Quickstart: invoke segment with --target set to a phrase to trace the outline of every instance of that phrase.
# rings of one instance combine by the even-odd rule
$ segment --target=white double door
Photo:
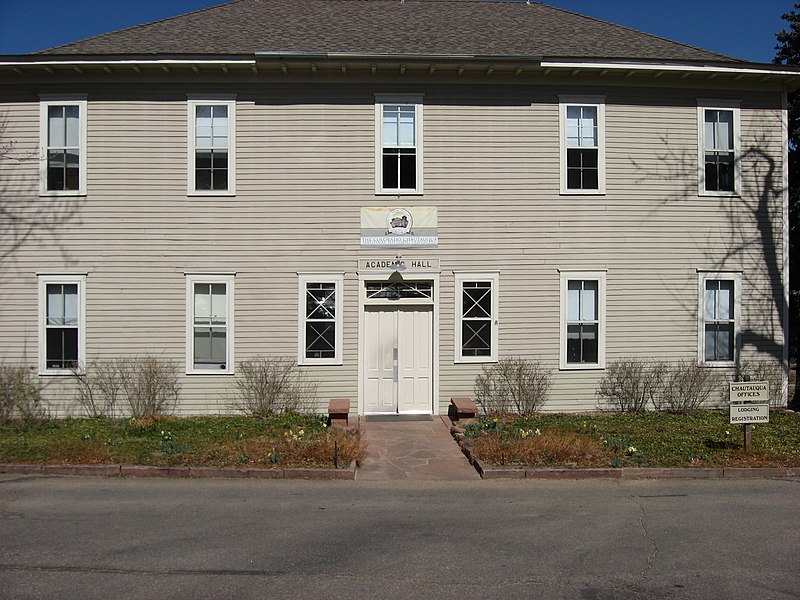
[[[390,307],[374,306],[365,308],[365,327],[363,338],[365,356],[364,365],[364,401],[365,413],[432,414],[433,369],[432,350],[432,305]]]

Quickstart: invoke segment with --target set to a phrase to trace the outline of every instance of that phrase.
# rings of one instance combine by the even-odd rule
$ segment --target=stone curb
[[[141,465],[99,465],[41,464],[0,464],[0,474],[29,474],[125,477],[213,478],[289,479],[338,480],[355,480],[355,463],[352,463],[347,469],[295,468],[255,469],[204,467],[164,467]]]
[[[457,427],[451,427],[451,433],[468,460],[476,469],[482,479],[624,479],[632,480],[641,479],[730,479],[778,477],[783,478],[800,477],[800,467],[735,468],[731,467],[701,468],[591,468],[557,469],[514,467],[503,466],[499,467],[485,465],[471,454],[471,445],[469,441]]]

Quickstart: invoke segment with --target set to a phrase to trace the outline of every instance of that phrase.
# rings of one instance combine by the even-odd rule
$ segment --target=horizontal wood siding
[[[344,273],[342,309],[344,332],[343,365],[301,367],[318,385],[319,411],[334,397],[349,397],[355,410],[358,393],[358,258],[439,258],[439,411],[446,412],[450,396],[470,394],[482,364],[454,364],[455,272],[499,271],[499,355],[536,358],[554,373],[548,410],[590,410],[596,407],[595,389],[604,371],[559,371],[559,269],[607,269],[606,362],[632,356],[695,360],[697,356],[697,269],[742,271],[743,357],[782,357],[782,150],[780,92],[537,85],[341,84],[231,84],[188,89],[166,86],[88,89],[88,196],[80,198],[38,198],[38,102],[25,91],[1,97],[2,139],[16,142],[0,165],[0,190],[13,217],[2,220],[0,361],[37,364],[36,273],[87,273],[87,359],[158,353],[180,365],[181,413],[229,412],[235,375],[185,375],[185,273],[235,273],[235,363],[261,355],[298,355],[297,272]],[[424,93],[424,196],[375,196],[374,93]],[[187,92],[236,94],[236,197],[187,196]],[[600,196],[559,195],[558,94],[604,96],[606,103],[606,195]],[[741,101],[743,197],[728,198],[697,196],[697,101],[698,97]],[[438,248],[373,250],[359,245],[361,207],[438,206]],[[56,412],[67,413],[71,396],[67,377],[42,377]]]

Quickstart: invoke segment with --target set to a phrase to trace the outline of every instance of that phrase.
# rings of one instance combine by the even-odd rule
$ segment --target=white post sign
[[[729,384],[729,397],[730,403],[729,424],[742,424],[744,428],[745,451],[749,453],[752,449],[752,425],[756,423],[769,423],[769,383],[765,381],[758,381],[754,382],[733,382]]]

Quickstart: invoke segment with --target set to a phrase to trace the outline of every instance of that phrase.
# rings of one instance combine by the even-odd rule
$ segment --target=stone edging
[[[225,467],[167,467],[140,465],[82,465],[60,464],[0,464],[0,474],[29,474],[122,477],[162,477],[185,478],[240,478],[263,479],[303,479],[326,480],[355,480],[355,461],[350,466],[344,469],[301,468],[248,469]]]
[[[483,479],[624,479],[628,480],[639,479],[731,479],[777,477],[781,478],[800,477],[800,467],[760,468],[731,468],[725,467],[707,468],[589,468],[559,469],[487,466],[472,456],[470,443],[456,427],[451,427],[451,433],[464,454]]]

